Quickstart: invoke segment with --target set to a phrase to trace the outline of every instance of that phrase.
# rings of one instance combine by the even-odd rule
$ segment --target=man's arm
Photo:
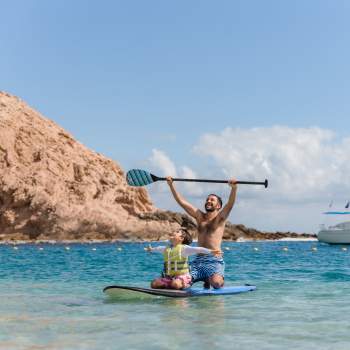
[[[200,213],[200,211],[184,199],[177,191],[174,186],[172,178],[170,176],[168,177],[167,178],[167,182],[174,197],[174,198],[179,205],[191,216],[196,219],[197,219]]]
[[[236,199],[237,187],[236,181],[235,179],[231,179],[229,182],[230,187],[231,185],[231,190],[228,202],[227,203],[220,212],[219,215],[221,219],[226,220],[228,217],[232,209]]]

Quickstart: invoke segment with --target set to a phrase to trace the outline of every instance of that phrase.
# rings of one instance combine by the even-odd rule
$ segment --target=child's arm
[[[164,252],[166,248],[165,246],[161,246],[153,247],[150,245],[149,246],[144,248],[145,251],[152,252],[157,252],[162,253]]]
[[[184,251],[183,249],[183,254],[188,257],[188,256],[198,254],[212,254],[216,256],[220,256],[222,255],[222,251],[221,250],[217,250],[209,249],[203,247],[199,247],[185,246]]]

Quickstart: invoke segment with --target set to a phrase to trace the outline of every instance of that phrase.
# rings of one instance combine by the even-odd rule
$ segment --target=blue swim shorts
[[[217,257],[209,254],[207,255],[196,255],[195,259],[191,262],[190,267],[190,272],[192,279],[193,284],[198,281],[205,281],[214,274],[218,274],[224,277],[224,273],[225,265],[224,261],[222,257]]]

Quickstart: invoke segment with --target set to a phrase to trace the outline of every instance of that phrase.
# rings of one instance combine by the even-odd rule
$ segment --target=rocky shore
[[[181,225],[188,227],[191,232],[195,233],[195,225],[188,215],[166,211],[161,211],[154,207],[146,189],[129,187],[125,180],[125,173],[117,163],[87,148],[76,140],[66,131],[50,120],[44,117],[18,98],[7,93],[0,92],[0,242],[60,242],[64,241],[79,242],[125,240],[165,240],[167,235]],[[292,238],[316,238],[313,235],[277,232],[272,233],[262,232],[239,225],[227,224],[224,239],[229,240],[254,240]]]

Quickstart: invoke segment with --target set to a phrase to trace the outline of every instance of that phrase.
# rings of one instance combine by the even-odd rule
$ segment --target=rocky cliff
[[[155,209],[145,189],[138,189],[127,186],[123,172],[118,164],[88,149],[78,142],[67,132],[50,120],[42,116],[19,99],[6,93],[0,93],[0,233],[2,238],[27,239],[48,239],[113,238],[124,232],[147,232],[149,224],[139,219],[137,214],[155,211]]]
[[[150,239],[165,239],[167,234],[181,225],[188,226],[192,232],[196,232],[194,224],[186,215],[160,211],[155,208],[144,188],[134,188],[127,186],[124,172],[117,163],[88,149],[76,140],[67,132],[52,121],[42,116],[18,98],[0,91],[0,241],[77,240]],[[225,235],[227,239],[266,237],[263,233],[247,229],[242,225],[228,225]]]

